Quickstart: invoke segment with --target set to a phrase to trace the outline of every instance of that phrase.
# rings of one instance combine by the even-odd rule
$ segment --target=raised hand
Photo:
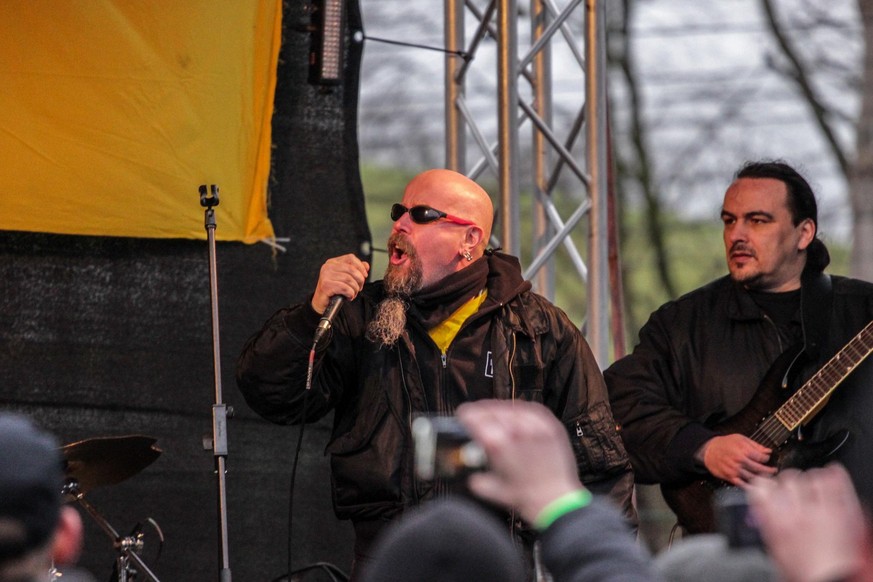
[[[311,303],[312,308],[318,313],[323,313],[332,297],[339,294],[350,300],[354,299],[364,286],[369,272],[370,265],[359,259],[353,254],[348,254],[329,259],[321,266],[318,282]]]

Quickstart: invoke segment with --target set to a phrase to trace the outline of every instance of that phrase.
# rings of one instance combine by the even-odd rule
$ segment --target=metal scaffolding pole
[[[519,236],[519,156],[517,109],[518,97],[517,74],[517,2],[513,0],[497,0],[498,46],[497,82],[498,88],[498,147],[500,207],[500,236],[504,248],[508,253],[518,256],[521,252]]]
[[[498,222],[492,242],[521,258],[525,277],[534,281],[535,290],[555,300],[555,253],[566,252],[566,264],[579,275],[579,293],[572,293],[583,308],[586,334],[601,367],[609,362],[609,285],[607,203],[605,41],[603,0],[530,0],[530,34],[519,38],[517,0],[445,0],[445,49],[456,52],[446,59],[446,166],[478,180],[488,171],[497,183],[498,192],[494,195]],[[558,105],[553,86],[553,46],[562,42],[561,72],[575,66],[579,77],[572,91],[562,91],[562,121],[556,126],[553,118]],[[494,108],[482,108],[482,78],[493,79]],[[522,240],[521,196],[531,197],[533,207],[525,233],[527,240]],[[468,84],[475,83],[479,99],[475,105],[468,101]],[[520,142],[520,126],[529,122],[531,141]],[[470,71],[480,65],[489,67],[474,75]],[[496,48],[496,56],[486,53],[486,47]],[[585,236],[572,236],[578,227]],[[523,52],[519,57],[519,46],[526,43]],[[585,244],[584,254],[576,245]]]
[[[445,130],[446,168],[460,172],[464,172],[464,161],[466,154],[465,142],[462,138],[464,127],[458,104],[463,96],[463,85],[457,81],[463,60],[456,54],[464,48],[464,13],[462,0],[445,0],[445,47],[447,51],[445,59]]]
[[[549,196],[548,174],[549,156],[548,139],[535,125],[531,127],[533,178],[532,186],[536,195],[533,199],[532,217],[533,221],[533,255],[541,253],[548,245],[550,236],[554,233],[544,206],[538,201]],[[531,62],[533,70],[533,108],[536,114],[549,127],[552,123],[551,70],[551,53],[549,45],[544,45]],[[531,40],[536,43],[545,38],[544,33],[551,18],[540,0],[530,0],[531,24]],[[554,261],[548,261],[537,273],[534,279],[538,291],[549,298],[554,299]]]
[[[589,271],[597,276],[590,276],[588,282],[588,341],[601,366],[605,366],[608,361],[609,339],[608,236],[607,215],[606,116],[606,88],[604,43],[605,37],[604,12],[601,6],[603,0],[586,0],[586,57],[587,61],[586,114],[588,120],[587,143],[587,165],[590,176],[589,193],[592,204],[590,213],[589,246]]]

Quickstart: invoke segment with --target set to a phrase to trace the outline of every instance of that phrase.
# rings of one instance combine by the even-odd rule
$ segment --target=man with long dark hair
[[[614,413],[640,483],[661,483],[668,501],[688,531],[708,531],[712,520],[682,515],[692,485],[708,478],[710,485],[729,484],[744,487],[754,476],[775,474],[780,464],[811,464],[834,458],[846,464],[863,499],[873,502],[873,465],[869,462],[873,436],[873,361],[834,374],[832,387],[822,381],[823,398],[806,403],[801,397],[789,412],[769,419],[768,429],[755,433],[754,427],[785,400],[873,320],[873,284],[823,273],[831,258],[819,237],[817,204],[809,183],[787,163],[766,161],[745,164],[725,192],[721,215],[725,250],[729,274],[660,307],[642,328],[634,352],[613,364],[605,373]],[[819,448],[779,448],[784,441],[822,444]],[[873,332],[861,340],[873,347]],[[838,383],[844,372],[851,372],[844,383]],[[865,356],[850,348],[852,358]]]

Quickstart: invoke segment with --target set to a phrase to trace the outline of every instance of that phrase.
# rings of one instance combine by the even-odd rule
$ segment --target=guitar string
[[[787,424],[795,425],[801,421],[807,412],[813,409],[848,376],[854,368],[870,353],[871,349],[866,346],[857,346],[852,343],[863,338],[857,337],[848,345],[800,389],[786,404],[785,411],[794,414],[787,417]],[[847,363],[842,363],[843,355],[853,356]]]
[[[759,443],[766,437],[770,446],[779,446],[787,440],[791,432],[786,425],[795,426],[829,394],[873,351],[873,320],[859,333],[809,380],[782,406],[772,415],[763,421],[750,437]],[[782,422],[787,414],[779,419],[779,412],[793,413],[793,417],[789,416],[787,424]],[[844,355],[850,356],[847,364],[840,365]]]

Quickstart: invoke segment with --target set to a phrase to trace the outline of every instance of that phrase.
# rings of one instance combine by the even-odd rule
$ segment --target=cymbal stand
[[[149,580],[153,582],[160,582],[156,576],[148,567],[137,553],[144,547],[143,536],[141,532],[134,536],[121,536],[83,495],[79,490],[78,482],[72,479],[63,487],[63,493],[73,497],[91,516],[103,530],[113,541],[114,547],[118,553],[116,561],[118,576],[118,582],[131,582],[135,580],[137,574],[143,574]]]
[[[215,462],[215,471],[218,481],[218,501],[220,536],[220,565],[219,578],[220,582],[231,582],[231,572],[229,564],[228,521],[227,511],[226,474],[225,462],[228,452],[227,427],[227,418],[233,415],[233,409],[223,403],[221,379],[218,304],[217,271],[215,232],[216,224],[214,209],[219,203],[219,187],[213,183],[209,191],[205,184],[199,187],[200,205],[205,208],[204,224],[207,235],[209,267],[210,299],[212,315],[212,323],[215,401],[213,408],[213,435],[208,447],[212,449]]]

